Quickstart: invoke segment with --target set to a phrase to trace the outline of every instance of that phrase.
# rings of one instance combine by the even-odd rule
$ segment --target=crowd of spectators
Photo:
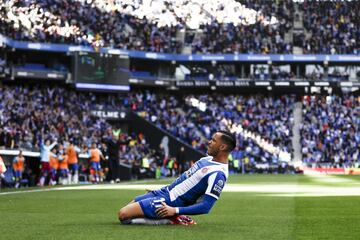
[[[21,149],[39,152],[42,142],[49,140],[65,147],[72,143],[80,149],[78,153],[87,153],[92,143],[97,143],[100,149],[106,149],[107,145],[102,144],[114,134],[118,135],[122,143],[119,152],[121,162],[132,167],[136,176],[144,177],[157,175],[166,158],[163,149],[151,149],[143,135],[121,133],[104,119],[91,114],[93,109],[130,109],[158,127],[177,137],[205,154],[208,140],[217,129],[228,129],[237,133],[237,146],[231,156],[233,160],[241,160],[249,170],[258,163],[277,164],[291,160],[293,152],[292,141],[293,113],[296,96],[290,95],[272,96],[260,95],[226,95],[218,93],[198,95],[175,95],[145,91],[132,92],[128,95],[124,95],[78,92],[69,88],[48,86],[1,85],[0,94],[0,149]],[[331,96],[306,96],[303,100],[303,120],[301,126],[301,138],[303,161],[308,165],[325,164],[338,167],[351,166],[360,162],[360,117],[360,98],[353,95],[342,97],[334,95]]]
[[[196,149],[205,153],[208,140],[215,131],[219,129],[232,129],[236,126],[240,125],[246,131],[238,135],[238,146],[233,155],[250,163],[254,164],[258,162],[277,163],[281,161],[289,161],[289,157],[283,157],[279,152],[284,152],[291,157],[292,151],[291,139],[293,120],[293,105],[295,101],[295,97],[285,95],[278,98],[259,95],[244,97],[245,96],[233,95],[225,96],[220,94],[210,95],[188,95],[181,99],[174,96],[164,95],[158,95],[149,93],[138,93],[133,104],[133,109],[139,112],[139,115],[175,136],[191,145]],[[278,147],[275,151],[271,151],[265,147],[269,145]],[[197,103],[195,108],[191,103],[194,99]]]
[[[177,33],[186,29],[201,29],[202,33],[198,37],[194,34],[187,34],[185,38],[185,46],[191,46],[193,53],[279,53],[284,54],[293,52],[293,43],[285,39],[285,34],[292,29],[295,15],[295,4],[299,5],[299,10],[303,12],[303,20],[305,29],[310,33],[297,35],[293,42],[303,48],[303,53],[340,54],[359,54],[359,38],[360,24],[357,15],[360,9],[356,1],[331,2],[305,1],[298,4],[291,0],[281,1],[252,0],[200,1],[172,0],[164,1],[131,1],[109,0],[105,1],[63,0],[58,1],[52,0],[30,1],[7,0],[0,3],[0,33],[17,40],[87,45],[95,47],[108,47],[146,51],[170,53],[180,53],[183,46],[177,39]]]
[[[120,161],[131,166],[137,166],[140,170],[143,166],[145,158],[147,162],[145,172],[134,172],[134,176],[141,176],[146,173],[154,176],[156,167],[161,161],[153,161],[159,154],[151,149],[147,142],[143,134],[137,135],[133,133],[129,135],[116,127],[111,125],[106,119],[92,115],[92,110],[97,109],[115,109],[120,110],[128,107],[129,100],[126,96],[121,97],[114,94],[109,95],[79,92],[65,87],[46,87],[38,85],[34,86],[10,85],[2,85],[0,88],[0,149],[20,149],[30,151],[41,151],[41,145],[47,141],[56,142],[55,153],[61,148],[67,148],[70,144],[74,144],[79,150],[79,154],[87,155],[92,143],[96,143],[96,146],[104,150],[103,155],[107,155],[107,139],[111,139],[112,135],[116,135],[120,142],[119,155]],[[82,161],[80,167],[80,172],[89,173],[89,161]],[[104,179],[113,179],[110,177],[105,176]]]
[[[121,99],[111,96],[99,95],[91,93],[81,93],[62,87],[49,87],[33,86],[29,87],[23,86],[2,85],[0,93],[0,123],[2,127],[0,135],[0,147],[13,148],[20,148],[29,150],[38,149],[42,140],[48,139],[59,141],[69,141],[76,142],[79,147],[88,146],[93,142],[100,138],[112,126],[103,119],[91,116],[91,110],[98,109],[101,105],[110,108],[115,108],[122,106]]]
[[[301,125],[302,146],[303,162],[311,166],[342,167],[357,167],[360,161],[360,99],[358,96],[348,95],[341,97],[334,94],[329,96],[306,96],[303,100],[303,121]]]
[[[260,12],[265,16],[275,15],[278,20],[276,24],[269,24],[265,25],[261,21],[257,21],[250,25],[227,23],[220,23],[215,19],[210,23],[200,26],[203,32],[202,37],[191,41],[193,53],[261,53],[265,54],[272,53],[292,53],[292,44],[285,42],[284,35],[292,27],[293,21],[294,6],[293,1],[284,1],[277,3],[273,1],[244,1],[245,6]]]
[[[238,148],[234,151],[233,155],[242,155],[241,159],[248,158],[251,163],[261,162],[276,163],[289,160],[289,158],[283,159],[280,152],[284,152],[290,154],[292,153],[292,146],[291,142],[293,119],[293,105],[295,102],[295,97],[285,95],[278,97],[259,95],[242,96],[238,95],[223,95],[219,94],[210,96],[209,95],[191,96],[206,104],[205,116],[200,119],[197,124],[204,134],[205,138],[209,138],[216,129],[229,129],[235,131],[238,127],[242,131],[237,133],[238,141]],[[278,147],[276,151],[270,151],[269,145]]]
[[[109,47],[144,51],[161,52],[179,52],[179,44],[174,40],[177,28],[176,26],[158,27],[156,23],[149,21],[145,18],[138,18],[123,12],[117,7],[113,7],[105,3],[105,1],[95,1],[90,3],[73,0],[69,1],[65,0],[55,1],[56,0],[24,1],[11,0],[0,3],[0,33],[4,34],[16,40],[20,40],[41,42],[62,43],[92,46],[93,48],[104,47]],[[125,7],[128,5],[120,5]]]
[[[204,152],[206,148],[206,142],[201,138],[204,138],[193,120],[198,119],[198,113],[193,109],[188,108],[186,109],[182,101],[174,96],[168,95],[157,94],[149,92],[141,93],[140,92],[133,95],[131,105],[133,110],[137,111],[140,116],[153,123],[158,127],[167,131],[181,140],[189,144],[196,149]]]
[[[360,54],[359,50],[360,30],[360,21],[357,13],[360,11],[360,4],[356,1],[330,1],[332,2],[324,1],[306,1],[300,5],[304,14],[303,16],[304,26],[310,34],[307,38],[303,34],[303,38],[298,40],[303,43],[303,47],[304,53],[338,54]]]

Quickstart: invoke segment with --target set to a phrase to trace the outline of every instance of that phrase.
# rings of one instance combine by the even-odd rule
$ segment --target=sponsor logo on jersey
[[[201,170],[203,172],[201,173],[205,173],[204,174],[208,172],[209,168],[206,167]]]
[[[224,181],[222,180],[218,180],[218,181],[214,186],[211,191],[211,193],[219,197],[221,193],[224,186]]]

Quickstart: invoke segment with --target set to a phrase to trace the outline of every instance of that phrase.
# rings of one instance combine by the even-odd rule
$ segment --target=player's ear
[[[225,144],[221,144],[219,148],[221,151],[225,151],[227,149],[227,145]]]

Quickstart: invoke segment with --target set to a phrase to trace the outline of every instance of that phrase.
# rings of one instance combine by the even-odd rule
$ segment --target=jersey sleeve
[[[215,172],[210,175],[208,179],[208,186],[206,190],[205,194],[217,199],[219,198],[222,191],[225,185],[226,179],[225,174],[222,172]]]
[[[184,207],[178,207],[176,211],[178,215],[184,215],[182,214],[191,215],[206,214],[210,212],[211,209],[217,200],[207,195],[204,195],[204,196],[201,202],[197,203],[196,204]]]

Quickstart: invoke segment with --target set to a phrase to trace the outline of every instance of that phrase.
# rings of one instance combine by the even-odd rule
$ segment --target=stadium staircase
[[[185,38],[185,36],[192,36],[192,42],[190,43],[185,43],[185,39],[184,39],[183,44],[182,54],[192,54],[192,45],[198,41],[198,40],[202,38],[203,34],[204,36],[203,30],[199,29],[191,29],[187,28],[185,32],[184,37]]]
[[[190,161],[196,161],[205,155],[201,152],[193,148],[187,143],[178,138],[166,131],[160,128],[153,123],[147,120],[140,116],[142,113],[132,112],[131,111],[130,116],[133,128],[131,131],[137,133],[137,134],[142,133],[146,136],[148,136],[146,140],[152,149],[158,149],[160,144],[166,137],[168,141],[169,155],[172,157],[176,156],[177,153],[182,145],[185,149],[186,153],[186,159]]]
[[[295,106],[293,114],[294,114],[294,123],[292,131],[293,131],[292,143],[294,151],[294,156],[293,161],[297,162],[302,160],[301,147],[300,129],[300,125],[302,121],[302,104],[301,102],[297,102],[296,104],[295,102]]]
[[[303,12],[299,8],[299,4],[295,4],[295,9],[293,27],[289,32],[291,32],[292,37],[291,38],[291,42],[294,42],[294,34],[296,35],[303,34],[304,32],[303,16]],[[303,54],[303,48],[300,46],[293,46],[293,54]]]

